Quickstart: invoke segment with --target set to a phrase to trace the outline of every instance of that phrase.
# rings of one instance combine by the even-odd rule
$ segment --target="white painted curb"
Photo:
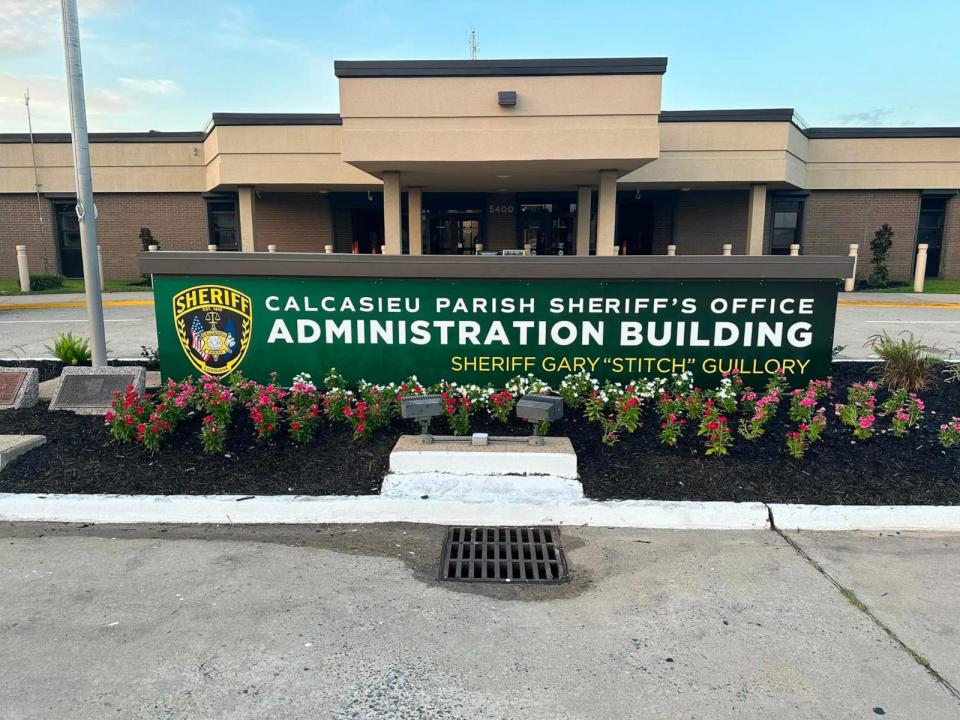
[[[960,531],[960,506],[869,506],[769,504],[774,523],[780,530],[821,530],[825,531],[852,530],[881,530]]]
[[[0,494],[0,521],[77,522],[104,523],[227,523],[250,524],[273,523],[343,523],[404,522],[434,524],[517,525],[545,524],[678,529],[765,529],[769,527],[767,507],[760,503],[654,501],[640,500],[596,502],[587,500],[565,503],[475,503],[447,501],[390,499],[379,496],[258,496],[244,500],[241,496],[153,496]]]
[[[416,500],[427,498],[437,501],[453,501],[494,503],[507,502],[551,503],[556,504],[584,500],[583,486],[579,480],[547,475],[479,475],[432,472],[428,473],[390,473],[385,476],[381,489],[381,496],[385,498]]]

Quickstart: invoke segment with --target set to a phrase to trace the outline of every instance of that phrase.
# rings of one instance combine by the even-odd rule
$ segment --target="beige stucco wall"
[[[409,79],[418,89],[442,80],[449,102],[428,92],[424,109],[397,89],[378,100],[373,91],[387,80],[349,79],[341,82],[350,88],[343,101],[356,115],[344,119],[345,125],[217,126],[202,142],[95,142],[91,144],[94,185],[97,192],[200,192],[246,185],[271,186],[276,190],[375,188],[381,180],[355,166],[417,171],[425,177],[406,176],[404,182],[440,189],[522,190],[575,187],[579,184],[596,184],[599,170],[652,161],[638,169],[626,168],[619,182],[623,186],[718,188],[758,183],[815,190],[906,190],[960,188],[960,138],[895,138],[809,139],[791,123],[701,122],[657,122],[653,99],[659,91],[659,76],[565,77],[561,78],[416,78],[388,80],[401,89]],[[42,142],[35,146],[42,190],[49,193],[74,191],[71,144]],[[0,193],[29,193],[35,191],[32,161],[28,143],[0,143]],[[518,89],[518,108],[508,111],[496,105],[495,90]],[[461,87],[483,80],[481,96],[468,102]],[[622,92],[616,98],[597,99],[607,79]],[[569,87],[567,107],[555,94],[557,87]],[[433,117],[424,113],[454,112],[462,112],[460,117]],[[513,80],[531,82],[527,91]],[[378,108],[389,115],[367,116]]]
[[[856,139],[810,139],[806,161],[806,187],[812,189],[935,189],[960,187],[960,138],[860,138]]]
[[[201,143],[174,143],[146,142],[142,143],[91,143],[90,151],[94,188],[99,192],[169,192],[202,191],[204,187],[204,160]],[[37,143],[35,147],[41,188],[43,192],[73,192],[75,188],[72,147],[69,143]],[[0,143],[0,193],[34,192],[34,175],[30,144],[25,143]]]
[[[668,184],[776,182],[794,182],[799,179],[788,160],[792,157],[790,145],[792,124],[788,123],[738,122],[665,122],[660,124],[661,142],[660,158],[622,178],[620,182],[626,184]]]
[[[412,170],[411,163],[473,163],[543,161],[579,161],[578,170],[622,169],[623,173],[658,156],[661,75],[570,76],[518,77],[340,78],[341,114],[344,120],[342,150],[344,160],[376,174],[386,170]],[[517,105],[510,107],[498,106],[497,93],[504,90],[517,91]]]
[[[288,126],[225,126],[215,127],[204,142],[204,159],[207,165],[206,180],[207,189],[236,185],[314,185],[327,186],[380,185],[379,180],[342,161],[340,152],[342,127],[337,125]]]

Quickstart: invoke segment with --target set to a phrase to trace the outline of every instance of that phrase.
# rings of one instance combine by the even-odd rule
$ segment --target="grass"
[[[960,280],[952,280],[932,279],[925,282],[924,289],[924,293],[936,294],[940,293],[949,294],[960,294]],[[906,284],[880,289],[858,288],[858,290],[866,292],[893,293],[908,293],[913,292],[912,284]]]
[[[63,279],[63,287],[28,293],[20,293],[19,280],[0,280],[0,296],[21,295],[40,295],[74,293],[83,293],[85,289],[83,279]],[[132,284],[128,281],[114,280],[105,280],[104,292],[121,292],[150,291],[151,287]]]

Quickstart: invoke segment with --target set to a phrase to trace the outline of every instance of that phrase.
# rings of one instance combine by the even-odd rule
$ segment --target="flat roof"
[[[196,131],[174,132],[148,131],[144,132],[89,133],[88,138],[91,143],[134,143],[155,142],[159,143],[196,142],[202,142],[207,133]],[[34,143],[71,143],[71,135],[67,133],[33,133],[33,139]],[[0,133],[0,144],[18,144],[30,142],[30,135],[26,133]]]
[[[288,126],[295,125],[342,125],[342,117],[336,113],[213,113],[209,126],[279,125]]]
[[[464,77],[519,76],[606,75],[665,74],[668,59],[664,57],[629,58],[506,59],[492,60],[445,60],[335,61],[334,66],[335,75],[340,78],[412,77]]]

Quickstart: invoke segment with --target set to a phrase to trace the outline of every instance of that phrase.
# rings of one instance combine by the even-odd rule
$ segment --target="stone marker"
[[[121,367],[65,367],[61,375],[60,383],[50,403],[49,409],[70,411],[80,414],[96,415],[106,413],[111,407],[114,391],[125,393],[128,386],[132,386],[136,392],[143,393],[145,385],[145,371],[143,367],[131,366]]]
[[[28,408],[35,406],[38,399],[39,374],[37,369],[31,368],[0,367],[0,410]]]
[[[44,444],[46,440],[45,436],[39,435],[0,435],[0,470],[7,466],[17,458],[32,449]]]

